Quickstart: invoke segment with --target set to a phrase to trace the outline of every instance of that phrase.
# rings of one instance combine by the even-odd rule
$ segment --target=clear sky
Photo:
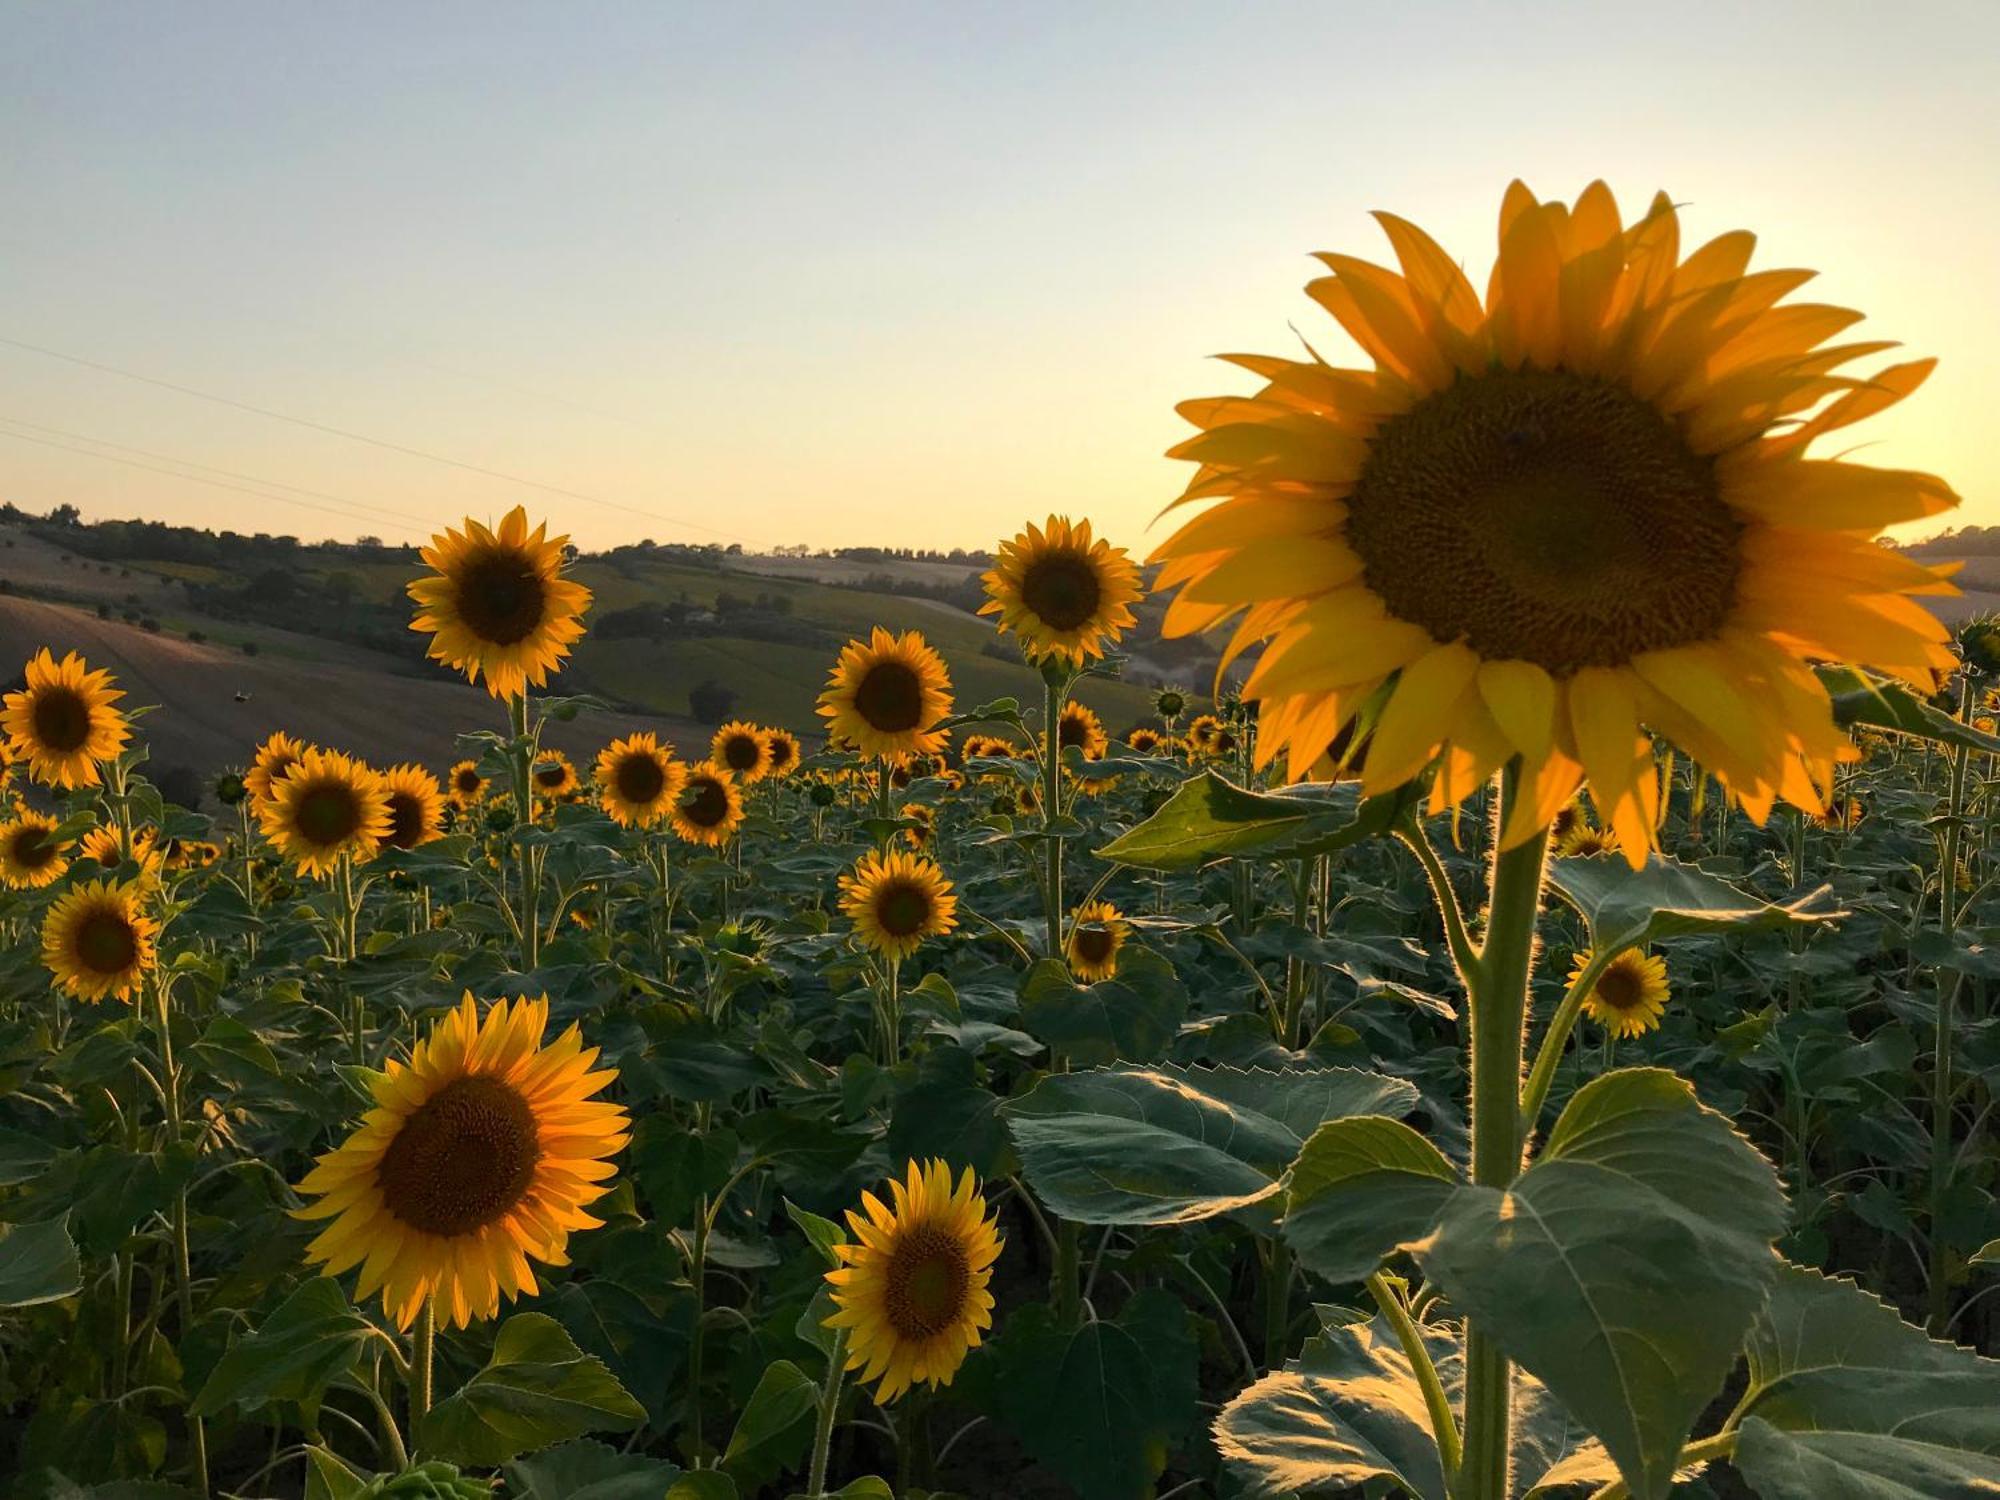
[[[1661,186],[1684,204],[1690,235],[1757,229],[1761,263],[1820,269],[1809,295],[1867,311],[1860,337],[1893,337],[1944,362],[1924,392],[1865,431],[1871,460],[1941,471],[1966,496],[1965,523],[2000,523],[2000,86],[2000,0],[1685,4],[1153,3],[304,4],[0,2],[0,341],[0,499],[255,530],[407,540],[441,522],[527,503],[594,547],[632,539],[977,547],[1052,509],[1090,515],[1117,540],[1144,546],[1184,467],[1159,456],[1182,433],[1173,402],[1242,385],[1211,353],[1293,350],[1292,324],[1331,354],[1344,340],[1301,292],[1317,248],[1388,258],[1366,210],[1387,206],[1427,226],[1483,279],[1500,192],[1512,175],[1565,197],[1603,175],[1631,213]]]

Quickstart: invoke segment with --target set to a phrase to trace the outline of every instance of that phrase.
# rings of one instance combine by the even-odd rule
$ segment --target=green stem
[[[1052,831],[1060,814],[1061,772],[1060,721],[1066,692],[1062,682],[1045,667],[1045,752],[1043,758],[1042,818],[1045,838],[1046,957],[1062,959],[1063,893],[1062,840]]]
[[[848,1330],[844,1327],[835,1330],[834,1343],[828,1357],[828,1369],[819,1400],[806,1493],[808,1500],[820,1500],[826,1493],[826,1482],[831,1440],[842,1388],[848,1341]]]
[[[1466,928],[1460,903],[1447,871],[1420,823],[1413,819],[1395,830],[1396,834],[1415,855],[1423,868],[1432,890],[1434,900],[1444,926],[1448,949],[1463,981],[1470,986],[1479,956]]]
[[[177,1306],[182,1340],[190,1336],[194,1323],[187,1191],[184,1187],[176,1194],[172,1224],[175,1265]],[[170,1141],[178,1144],[182,1134],[182,1120],[179,1099],[179,1083],[171,1032],[171,1016],[165,988],[155,980],[149,983],[157,1006],[164,1097]],[[199,1494],[209,1494],[209,1475],[204,1418],[192,1416],[188,1417],[191,1454]]]
[[[525,691],[508,700],[513,749],[512,762],[516,801],[516,825],[521,911],[520,927],[523,970],[531,972],[538,966],[540,939],[537,911],[539,893],[533,867],[533,849],[521,838],[534,822],[532,774],[535,749],[530,733],[529,705]]]
[[[1056,1226],[1056,1257],[1052,1280],[1052,1298],[1058,1326],[1066,1328],[1076,1326],[1081,1320],[1081,1226],[1072,1220],[1060,1220]]]
[[[1265,1369],[1273,1371],[1281,1369],[1288,1351],[1293,1261],[1289,1247],[1284,1241],[1275,1239],[1260,1245],[1265,1295]]]
[[[1523,1133],[1531,1136],[1537,1124],[1569,1037],[1586,1001],[1604,970],[1625,948],[1590,952],[1585,967],[1572,982],[1545,1033],[1523,1092],[1519,1116]]]
[[[1955,969],[1940,967],[1936,975],[1937,1001],[1932,1075],[1931,1166],[1928,1263],[1928,1329],[1933,1337],[1943,1337],[1949,1321],[1949,1286],[1946,1237],[1943,1228],[1952,1173],[1951,1129],[1955,1090],[1953,1084],[1956,1007],[1960,976]],[[1959,847],[1965,802],[1969,749],[1961,745],[1953,749],[1940,876],[1940,926],[1948,952],[1954,941],[1960,910],[1958,884]],[[1961,686],[1959,718],[1965,718],[1970,682]]]
[[[1400,1292],[1378,1271],[1367,1278],[1367,1286],[1383,1316],[1393,1329],[1422,1389],[1429,1420],[1445,1474],[1455,1473],[1461,1461],[1461,1442],[1451,1403],[1419,1330]]]
[[[416,1439],[419,1426],[432,1405],[435,1332],[435,1315],[432,1298],[425,1297],[413,1329],[409,1368],[409,1424],[413,1443]]]
[[[1734,1427],[1706,1438],[1690,1442],[1682,1448],[1676,1462],[1677,1470],[1716,1459],[1732,1457],[1736,1449],[1738,1434]],[[1608,1482],[1592,1492],[1588,1500],[1628,1500],[1630,1492],[1622,1478]]]

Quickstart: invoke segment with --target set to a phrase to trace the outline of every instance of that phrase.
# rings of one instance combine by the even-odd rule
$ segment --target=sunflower
[[[32,889],[49,885],[62,876],[70,864],[66,856],[67,844],[56,839],[57,820],[23,807],[10,821],[0,822],[0,882],[14,889]]]
[[[584,1208],[610,1190],[612,1156],[628,1141],[628,1117],[619,1105],[591,1098],[617,1078],[616,1069],[591,1070],[598,1056],[574,1025],[551,1045],[543,1046],[549,1000],[497,1001],[481,1016],[470,994],[413,1049],[407,1066],[391,1058],[372,1084],[374,1106],[341,1147],[322,1156],[297,1190],[319,1200],[292,1212],[304,1220],[333,1219],[308,1247],[308,1257],[334,1276],[361,1264],[356,1301],[381,1291],[383,1311],[406,1329],[429,1297],[442,1320],[456,1327],[498,1315],[501,1299],[537,1293],[529,1258],[564,1266],[569,1233],[600,1225]]]
[[[1158,731],[1145,727],[1139,727],[1130,731],[1126,737],[1126,743],[1129,748],[1142,755],[1156,755],[1162,753],[1171,743],[1168,737]]]
[[[461,810],[469,810],[477,805],[489,792],[489,780],[480,770],[478,762],[468,759],[456,763],[448,772],[447,787],[450,801]]]
[[[410,583],[406,590],[419,607],[411,629],[434,634],[427,655],[465,673],[474,684],[484,675],[488,691],[496,698],[514,698],[544,684],[585,632],[580,618],[592,600],[589,588],[559,577],[567,536],[546,537],[546,524],[529,531],[525,509],[518,506],[503,519],[496,533],[468,517],[463,532],[447,529],[421,555],[434,572]]]
[[[845,1216],[856,1241],[832,1247],[843,1264],[825,1273],[836,1309],[825,1326],[849,1331],[847,1369],[877,1383],[875,1401],[888,1403],[920,1381],[932,1388],[948,1384],[990,1323],[994,1300],[987,1287],[1004,1242],[968,1167],[954,1190],[949,1165],[938,1159],[926,1165],[910,1161],[905,1180],[890,1179],[893,1210],[871,1193],[863,1193],[864,1214],[849,1210]]]
[[[898,757],[936,752],[946,744],[949,734],[934,727],[952,711],[951,685],[944,661],[916,630],[898,636],[877,625],[868,641],[851,640],[842,652],[818,701],[818,712],[829,720],[829,733],[847,740],[864,756]]]
[[[261,829],[283,857],[292,860],[302,876],[329,875],[343,857],[363,862],[376,854],[393,829],[388,793],[383,777],[360,762],[342,753],[309,748],[272,786],[271,794],[258,807]]]
[[[1026,655],[1033,659],[1052,658],[1080,666],[1115,642],[1136,619],[1129,606],[1141,596],[1137,569],[1124,550],[1092,538],[1090,524],[1052,515],[1043,529],[1029,524],[1025,531],[1000,546],[994,568],[982,577],[988,599],[979,613],[998,615],[999,630],[1016,632]]]
[[[1014,759],[1019,757],[1019,749],[1013,740],[988,734],[971,734],[966,737],[961,748],[961,761],[970,761],[977,758],[996,759]]]
[[[71,650],[58,664],[46,646],[25,665],[25,688],[0,697],[0,733],[14,756],[25,763],[31,779],[63,789],[99,784],[98,764],[116,758],[131,736],[126,715],[113,705],[125,694],[114,687],[109,672],[89,669],[84,659]]]
[[[95,881],[73,887],[51,906],[42,926],[42,963],[50,970],[60,988],[79,999],[96,1002],[111,998],[129,1000],[145,974],[155,967],[158,924],[141,909],[142,885]]]
[[[1590,994],[1584,999],[1584,1011],[1617,1038],[1635,1037],[1658,1026],[1670,994],[1664,957],[1641,955],[1636,949],[1619,953],[1599,975]],[[1587,965],[1589,954],[1579,954],[1575,961],[1570,978],[1573,983]]]
[[[1071,700],[1064,705],[1059,718],[1057,742],[1060,749],[1079,748],[1086,759],[1101,759],[1109,747],[1109,738],[1098,715],[1086,705]]]
[[[921,850],[929,846],[935,837],[936,823],[936,810],[931,805],[907,801],[900,809],[901,817],[917,825],[903,830],[903,838],[913,848]]]
[[[1157,690],[1154,697],[1154,709],[1168,725],[1172,725],[1187,708],[1187,697],[1179,688],[1168,687]]]
[[[1851,832],[1858,827],[1865,815],[1865,808],[1860,799],[1851,796],[1831,798],[1821,820],[1824,826],[1846,832]]]
[[[95,867],[90,873],[114,873],[124,864],[126,856],[119,828],[108,824],[100,824],[85,833],[77,849],[76,861],[80,865],[87,863]],[[146,825],[133,828],[130,857],[138,865],[141,880],[156,879],[164,869],[165,857],[159,846],[157,829]]]
[[[1186,743],[1195,753],[1214,758],[1220,758],[1233,754],[1238,744],[1236,734],[1225,721],[1213,714],[1203,714],[1190,721],[1185,738]]]
[[[545,748],[538,752],[531,770],[530,780],[536,797],[549,802],[568,800],[576,795],[582,783],[573,764],[563,751]]]
[[[1780,797],[1815,812],[1850,746],[1808,661],[1825,657],[1888,673],[1929,691],[1953,664],[1945,628],[1911,596],[1951,591],[1940,573],[1874,544],[1881,528],[1950,510],[1958,497],[1936,477],[1805,456],[1811,442],[1900,400],[1930,372],[1930,360],[1894,365],[1863,380],[1832,372],[1883,343],[1819,346],[1859,315],[1822,305],[1775,306],[1807,273],[1745,273],[1753,237],[1727,234],[1681,260],[1678,215],[1664,194],[1629,228],[1601,182],[1566,207],[1513,184],[1501,205],[1499,252],[1484,304],[1451,258],[1414,225],[1381,215],[1404,274],[1340,255],[1321,257],[1333,273],[1308,288],[1367,352],[1372,369],[1246,356],[1236,360],[1267,382],[1255,396],[1188,403],[1181,411],[1203,431],[1172,452],[1201,466],[1181,500],[1224,499],[1161,546],[1159,587],[1180,589],[1163,626],[1174,637],[1240,618],[1224,659],[1265,643],[1244,691],[1262,704],[1259,762],[1284,754],[1293,779],[1305,774],[1341,726],[1365,713],[1376,729],[1362,785],[1371,794],[1407,782],[1442,755],[1431,806],[1453,807],[1504,763],[1519,759],[1522,790],[1501,845],[1532,838],[1584,783],[1629,861],[1644,863],[1660,794],[1648,729],[1692,754],[1760,824]]]
[[[1612,834],[1594,825],[1579,814],[1553,841],[1553,852],[1560,857],[1591,857],[1615,851],[1618,847]]]
[[[683,785],[688,771],[648,732],[613,741],[599,756],[594,770],[601,803],[607,814],[621,826],[647,828],[667,816]]]
[[[403,764],[381,774],[387,796],[390,826],[382,842],[388,847],[406,850],[413,849],[443,836],[444,797],[439,782],[430,772],[415,764]]]
[[[841,908],[854,924],[855,934],[865,947],[899,961],[913,954],[925,938],[940,935],[955,928],[957,900],[949,880],[929,857],[898,851],[885,854],[871,851],[858,862],[853,872],[840,876]]]
[[[710,761],[687,768],[682,787],[672,803],[668,816],[675,833],[686,842],[719,848],[736,832],[743,819],[741,795],[732,775]]]
[[[762,730],[764,742],[766,775],[776,778],[791,775],[798,767],[802,759],[800,741],[789,731],[779,726]]]
[[[725,724],[717,730],[711,742],[709,759],[731,772],[741,784],[747,785],[762,778],[768,771],[766,734],[760,727],[746,721],[738,720]]]
[[[309,746],[283,731],[273,732],[258,748],[244,779],[254,807],[268,799],[277,780],[298,762]]]
[[[1065,956],[1073,974],[1084,983],[1095,983],[1113,977],[1117,970],[1119,953],[1125,942],[1129,925],[1114,905],[1096,900],[1074,912],[1065,949]]]

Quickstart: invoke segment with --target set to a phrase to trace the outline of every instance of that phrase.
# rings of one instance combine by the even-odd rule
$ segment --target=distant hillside
[[[1900,549],[1908,556],[1933,565],[1955,561],[1963,565],[1954,580],[1962,591],[1959,596],[1930,599],[1925,601],[1943,620],[1954,624],[1972,615],[2000,610],[2000,527],[1972,527],[1949,532]]]

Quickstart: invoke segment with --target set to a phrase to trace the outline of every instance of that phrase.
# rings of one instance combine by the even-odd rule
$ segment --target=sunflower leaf
[[[1277,793],[1250,793],[1210,771],[1183,783],[1158,811],[1099,850],[1099,856],[1120,864],[1162,871],[1187,871],[1218,859],[1302,858],[1338,850],[1390,829],[1414,801],[1415,793],[1410,787],[1365,800],[1354,783],[1305,784]]]
[[[1847,915],[1832,905],[1829,887],[1823,886],[1784,904],[1769,903],[1682,862],[1655,855],[1637,872],[1618,856],[1602,855],[1551,860],[1550,881],[1589,923],[1593,948],[1602,953],[1695,933],[1829,921]]]
[[[462,1465],[494,1467],[527,1452],[593,1431],[629,1431],[645,1421],[645,1410],[620,1384],[600,1360],[584,1354],[558,1322],[542,1313],[520,1313],[508,1319],[499,1330],[490,1360],[458,1392],[438,1402],[418,1424],[417,1443],[422,1450]]]
[[[593,1440],[579,1438],[505,1464],[502,1471],[508,1494],[518,1500],[658,1500],[682,1472],[676,1465],[638,1453],[625,1453]]]
[[[1904,685],[1891,680],[1873,678],[1850,666],[1819,666],[1817,672],[1830,697],[1835,721],[1845,727],[1867,726],[1940,744],[2000,754],[2000,738],[1978,730],[1931,704]]]
[[[1165,1055],[1187,1013],[1190,997],[1169,962],[1150,950],[1133,947],[1122,952],[1116,975],[1093,984],[1077,984],[1062,961],[1049,958],[1034,965],[1022,983],[1020,999],[1023,1028],[1060,1058],[1084,1066],[1151,1062]]]
[[[349,1369],[371,1333],[371,1324],[350,1305],[339,1281],[319,1275],[304,1282],[251,1332],[226,1351],[189,1409],[196,1416],[213,1415],[234,1404],[248,1411],[280,1400],[315,1401],[334,1379]]]
[[[1306,1267],[1331,1281],[1360,1281],[1374,1272],[1391,1252],[1425,1236],[1442,1206],[1459,1188],[1459,1175],[1434,1145],[1402,1122],[1375,1114],[1325,1122],[1313,1134],[1287,1173],[1284,1235]]]
[[[69,1234],[66,1214],[43,1222],[0,1228],[0,1308],[18,1308],[56,1301],[75,1294],[81,1287],[81,1273],[76,1248]]]

